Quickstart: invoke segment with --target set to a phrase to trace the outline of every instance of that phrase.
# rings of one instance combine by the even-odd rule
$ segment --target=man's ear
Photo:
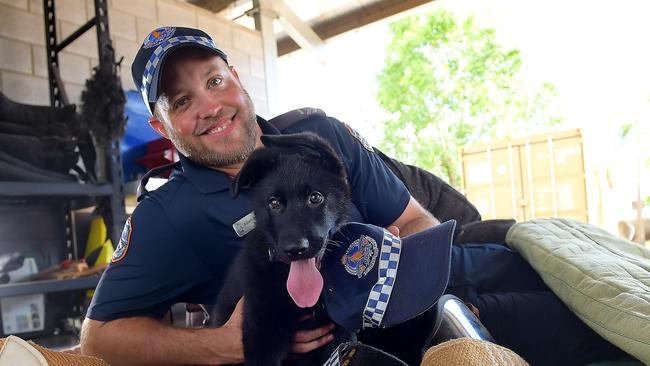
[[[229,66],[230,69],[232,73],[236,78],[238,80],[240,79],[238,73],[235,68],[235,67],[231,65],[232,66]]]
[[[164,138],[169,139],[169,137],[165,128],[164,124],[160,120],[153,116],[151,117],[150,117],[148,121],[151,127]]]

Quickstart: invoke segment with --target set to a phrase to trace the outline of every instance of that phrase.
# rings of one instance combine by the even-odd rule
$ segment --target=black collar
[[[217,170],[197,163],[179,153],[179,155],[184,175],[202,194],[209,194],[230,189],[231,179],[227,174]],[[257,116],[257,121],[263,133],[263,134],[280,135],[280,131],[261,117]]]

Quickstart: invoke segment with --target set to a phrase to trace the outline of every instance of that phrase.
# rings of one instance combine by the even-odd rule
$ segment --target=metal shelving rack
[[[122,167],[119,149],[119,140],[113,139],[103,151],[103,161],[105,165],[98,168],[103,170],[105,179],[99,183],[83,183],[0,182],[0,201],[19,211],[18,215],[24,215],[29,210],[21,208],[31,205],[50,207],[51,212],[61,212],[61,248],[47,248],[47,256],[55,259],[60,258],[63,249],[63,259],[78,259],[79,253],[76,240],[75,219],[74,210],[99,204],[104,206],[105,217],[109,232],[114,242],[119,239],[126,217],[122,179]],[[58,53],[94,26],[96,31],[100,64],[113,57],[104,57],[111,46],[107,8],[107,0],[94,0],[95,16],[62,41],[57,42],[55,0],[43,0],[50,99],[50,104],[54,107],[62,107],[69,104],[59,73],[59,64]],[[65,295],[74,305],[67,313],[79,316],[84,316],[84,292],[79,290],[95,288],[99,280],[99,276],[89,276],[68,280],[47,280],[0,285],[0,297],[54,292]],[[48,224],[50,227],[58,225],[54,220]],[[47,246],[52,246],[52,238]]]
[[[58,53],[94,26],[97,34],[98,54],[99,63],[106,61],[106,53],[111,45],[107,5],[107,0],[94,0],[95,16],[61,42],[57,42],[55,0],[44,0],[45,35],[50,96],[50,102],[52,106],[59,107],[70,104],[64,91],[62,82],[59,76],[59,68]],[[111,238],[119,238],[123,226],[126,219],[122,181],[122,166],[119,145],[119,140],[113,140],[105,150],[105,156],[107,183],[111,185],[110,202],[110,210],[111,220],[113,224],[111,230]],[[79,187],[80,192],[87,188]]]
[[[94,276],[79,277],[79,278],[63,280],[51,280],[33,281],[21,283],[13,283],[0,286],[0,297],[26,295],[37,293],[43,293],[58,292],[78,290],[93,288],[96,286],[99,280],[99,276],[92,275]]]
[[[56,196],[71,198],[81,196],[108,196],[113,194],[113,186],[110,184],[90,184],[68,183],[51,183],[29,182],[0,182],[0,195],[10,197]]]

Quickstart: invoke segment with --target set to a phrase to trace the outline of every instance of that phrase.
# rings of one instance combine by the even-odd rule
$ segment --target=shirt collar
[[[183,170],[184,175],[202,194],[209,194],[230,189],[231,179],[227,174],[217,170],[197,163],[179,153],[179,156]],[[274,126],[262,118],[257,115],[257,122],[261,129],[263,134],[277,135],[281,132]]]

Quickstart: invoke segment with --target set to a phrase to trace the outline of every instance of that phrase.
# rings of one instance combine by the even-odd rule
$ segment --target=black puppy
[[[243,330],[245,365],[281,365],[286,357],[296,331],[303,328],[316,326],[323,319],[313,318],[310,325],[300,321],[318,309],[317,305],[323,286],[323,280],[318,270],[321,259],[326,249],[329,234],[343,221],[350,205],[350,191],[344,167],[334,150],[322,139],[310,132],[292,135],[262,136],[265,148],[256,150],[245,163],[231,188],[235,196],[244,189],[250,188],[257,228],[247,235],[244,249],[233,265],[224,288],[220,294],[214,314],[217,324],[224,324],[240,296],[245,295]],[[322,364],[333,347],[323,347],[296,361],[299,365]],[[338,341],[344,341],[343,330],[339,330]]]

